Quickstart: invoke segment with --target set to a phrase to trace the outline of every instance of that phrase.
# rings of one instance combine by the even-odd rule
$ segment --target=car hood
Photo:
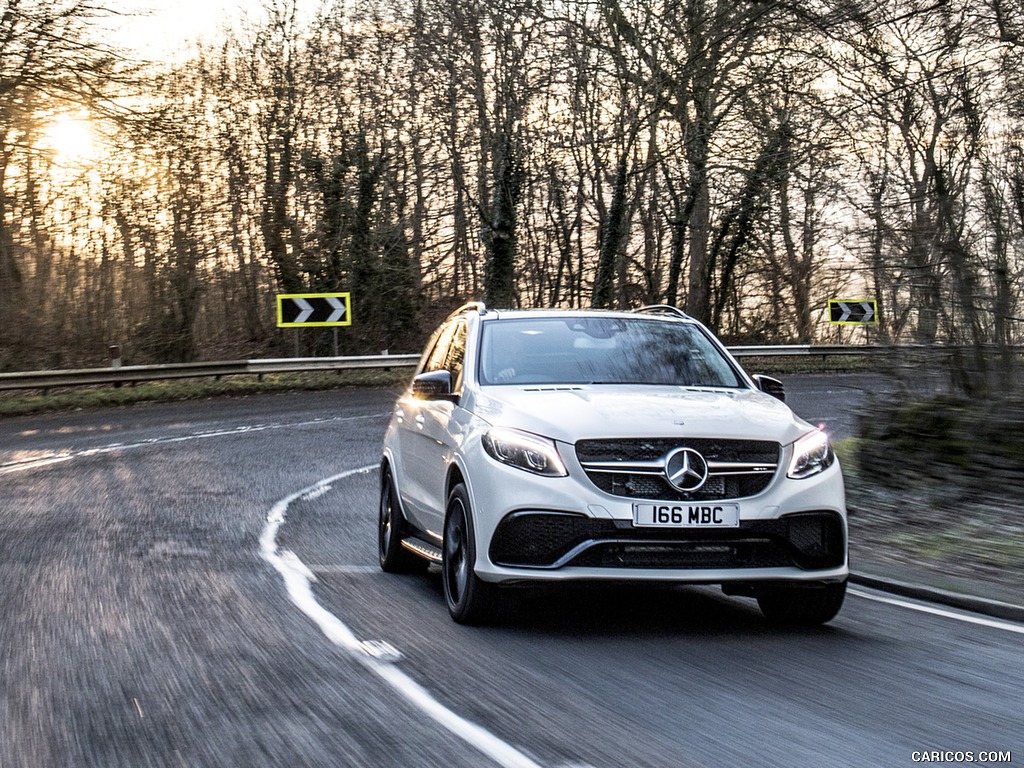
[[[530,387],[489,387],[478,393],[475,401],[464,405],[490,424],[516,428],[571,444],[581,439],[641,437],[698,437],[771,440],[784,444],[791,443],[811,429],[809,424],[796,416],[782,401],[755,390],[734,390],[655,386],[594,385],[590,386]]]

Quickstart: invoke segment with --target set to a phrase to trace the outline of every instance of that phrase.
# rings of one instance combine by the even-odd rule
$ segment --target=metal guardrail
[[[293,372],[365,369],[383,369],[415,366],[421,358],[419,354],[392,355],[261,359],[242,361],[230,361],[124,366],[98,368],[0,373],[0,390],[37,389],[91,385],[116,385],[146,381],[244,375],[258,375]],[[728,347],[735,357],[816,356],[836,356],[869,355],[893,351],[890,347],[796,345]]]
[[[292,358],[151,365],[124,366],[104,368],[0,373],[0,390],[43,389],[89,385],[115,385],[160,380],[247,375],[324,370],[380,369],[415,366],[420,358],[420,354],[405,355],[317,358]]]
[[[362,356],[265,359],[247,361],[247,373],[258,374],[320,370],[383,369],[399,367],[415,367],[422,356],[417,354]]]
[[[734,357],[753,357],[762,356],[766,357],[815,356],[825,357],[832,356],[858,356],[885,353],[893,351],[894,347],[870,346],[824,345],[765,345],[761,346],[732,346],[727,348]]]

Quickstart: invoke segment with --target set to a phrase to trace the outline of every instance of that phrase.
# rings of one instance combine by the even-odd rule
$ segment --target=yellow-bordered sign
[[[323,293],[281,294],[277,295],[277,327],[310,327],[347,326],[352,325],[350,293]]]
[[[828,301],[829,319],[830,324],[851,325],[878,324],[877,303],[876,299],[832,299]]]

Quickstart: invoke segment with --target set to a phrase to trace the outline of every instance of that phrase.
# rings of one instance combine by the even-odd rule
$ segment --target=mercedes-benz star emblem
[[[698,490],[707,480],[709,471],[708,464],[701,454],[690,448],[683,447],[672,451],[665,460],[665,474],[670,485],[682,492],[692,492]]]

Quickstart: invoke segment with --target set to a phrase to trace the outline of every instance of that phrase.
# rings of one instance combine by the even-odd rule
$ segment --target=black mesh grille
[[[594,525],[597,521],[580,515],[546,513],[542,514],[513,514],[504,519],[493,536],[491,546],[491,559],[498,564],[550,565],[574,547],[595,535],[605,535],[609,532],[606,526]]]
[[[501,566],[549,568],[559,566],[670,568],[744,568],[790,566],[808,569],[837,567],[845,561],[846,543],[842,519],[833,512],[810,512],[790,515],[774,520],[743,521],[738,528],[636,528],[628,521],[601,520],[572,514],[521,512],[510,514],[500,523],[492,539],[489,552],[492,561]]]
[[[599,543],[582,554],[573,561],[573,566],[590,567],[613,567],[692,569],[779,567],[793,565],[792,560],[779,545],[772,541],[753,539],[718,543],[680,542],[669,544],[653,542],[633,543]]]
[[[675,448],[686,446],[698,451],[709,461],[734,462],[748,462],[770,464],[777,464],[780,448],[778,443],[771,441],[738,440],[698,438],[666,438],[642,439],[615,439],[583,440],[576,443],[576,454],[581,463],[617,461],[658,461]]]
[[[829,564],[832,560],[834,552],[841,551],[844,545],[844,536],[842,526],[838,516],[819,513],[800,513],[788,515],[783,519],[788,526],[787,536],[793,547],[797,549],[808,562]]]
[[[584,440],[576,443],[576,454],[591,482],[606,493],[627,498],[678,501],[720,500],[753,496],[766,489],[775,473],[771,471],[747,474],[729,473],[712,473],[705,484],[695,492],[682,492],[671,486],[663,475],[625,471],[616,473],[605,466],[598,470],[587,465],[599,463],[606,465],[610,463],[662,462],[671,451],[684,446],[698,451],[707,462],[753,464],[774,468],[778,465],[780,445],[773,441],[724,440],[701,438],[658,438],[654,439],[632,439]]]
[[[671,486],[663,476],[633,473],[595,472],[587,471],[588,477],[598,488],[610,494],[629,498],[674,501],[695,501],[731,499],[755,495],[765,489],[770,482],[773,475],[768,473],[754,475],[712,476],[698,491],[689,493],[680,492]]]

